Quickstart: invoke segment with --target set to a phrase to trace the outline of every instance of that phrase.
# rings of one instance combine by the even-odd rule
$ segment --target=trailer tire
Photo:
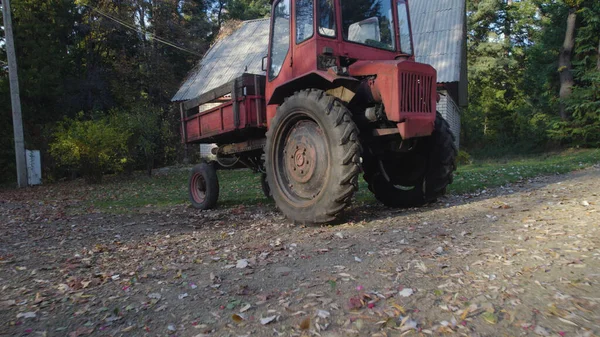
[[[208,210],[216,207],[219,194],[219,184],[215,166],[211,163],[202,162],[192,168],[188,182],[189,192],[189,198],[193,207],[202,210]]]
[[[337,99],[316,88],[297,92],[286,100],[278,108],[269,128],[265,150],[267,179],[274,201],[287,218],[295,222],[304,223],[323,223],[332,221],[346,207],[350,204],[353,195],[358,188],[358,176],[360,172],[360,157],[361,147],[358,137],[358,129],[351,117],[350,111]]]
[[[378,165],[377,159],[367,153],[363,155],[363,167],[364,173],[363,177],[368,184],[368,188],[375,196],[378,201],[389,207],[416,207],[436,201],[438,197],[445,194],[447,185],[451,184],[453,179],[453,173],[456,168],[455,159],[457,152],[454,142],[455,138],[451,131],[448,123],[438,112],[436,116],[435,127],[431,136],[424,138],[417,151],[426,156],[427,163],[419,178],[404,186],[394,184],[385,177],[394,174],[393,169],[388,169],[384,174]]]

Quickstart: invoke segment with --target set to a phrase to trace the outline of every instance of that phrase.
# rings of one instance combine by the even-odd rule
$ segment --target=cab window
[[[318,20],[319,24],[318,31],[320,35],[328,37],[336,37],[336,26],[335,9],[334,5],[333,0],[318,0]]]
[[[296,22],[296,43],[298,44],[308,39],[313,36],[314,18],[313,4],[313,0],[296,0],[295,4],[296,8],[295,16]]]
[[[280,72],[289,49],[290,33],[290,0],[280,0],[274,7],[273,15],[271,43],[271,48],[270,52],[271,60],[268,74],[270,80],[276,78]]]

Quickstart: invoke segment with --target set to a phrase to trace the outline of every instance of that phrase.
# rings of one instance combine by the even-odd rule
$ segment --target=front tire
[[[216,207],[219,194],[219,185],[215,167],[213,164],[203,162],[193,167],[188,181],[189,193],[189,198],[193,207],[202,210],[208,210]]]
[[[298,92],[289,98],[279,107],[268,132],[265,151],[267,178],[272,196],[278,207],[290,220],[303,223],[322,223],[332,221],[349,204],[354,193],[358,188],[358,180],[361,148],[358,138],[358,130],[348,109],[335,98],[326,94],[321,90],[312,89]]]
[[[364,178],[368,185],[369,190],[374,194],[377,200],[389,207],[416,207],[433,202],[439,197],[445,194],[447,185],[451,184],[453,179],[453,173],[456,168],[455,159],[457,152],[454,142],[455,138],[451,131],[448,122],[437,112],[434,131],[431,136],[423,138],[417,146],[416,153],[411,154],[395,165],[410,165],[416,163],[421,163],[425,165],[418,165],[400,170],[402,168],[386,166],[376,157],[367,153],[364,154],[365,163],[363,164]]]

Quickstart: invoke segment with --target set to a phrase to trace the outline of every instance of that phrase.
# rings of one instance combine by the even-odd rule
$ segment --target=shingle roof
[[[465,0],[411,0],[410,5],[416,60],[420,62],[430,64],[437,69],[438,83],[457,82],[461,80],[462,66],[466,66],[463,44],[465,43]],[[243,22],[239,29],[229,36],[216,42],[209,50],[195,69],[191,71],[186,80],[171,101],[184,101],[195,98],[238,77],[243,73],[264,74],[261,69],[262,57],[267,55],[269,30],[269,19],[261,19]]]
[[[245,21],[237,30],[227,37],[216,42],[208,51],[195,69],[191,71],[186,80],[172,99],[172,101],[184,101],[195,98],[202,94],[231,81],[244,73],[261,74],[266,73],[261,70],[263,57],[267,54],[268,42],[269,18]]]

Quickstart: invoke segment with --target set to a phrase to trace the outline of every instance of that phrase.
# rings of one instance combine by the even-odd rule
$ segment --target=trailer
[[[218,144],[212,150],[215,157],[214,162],[204,162],[195,167],[189,179],[189,188],[190,200],[193,206],[200,209],[209,209],[215,207],[218,199],[219,190],[218,179],[216,173],[216,169],[228,169],[249,168],[261,174],[263,190],[269,196],[266,180],[266,175],[262,155],[266,140],[265,134],[267,130],[266,119],[266,108],[264,92],[265,76],[245,73],[230,82],[209,91],[181,105],[181,129],[182,141],[187,144]]]

